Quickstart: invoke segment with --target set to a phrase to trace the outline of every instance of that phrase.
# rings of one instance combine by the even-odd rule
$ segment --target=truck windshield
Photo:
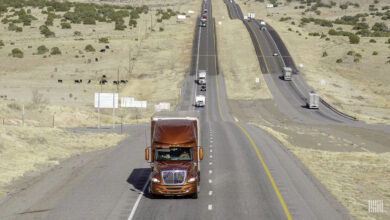
[[[192,148],[176,147],[172,147],[167,149],[157,148],[156,151],[156,159],[157,161],[172,160],[187,161],[191,161],[192,159]]]

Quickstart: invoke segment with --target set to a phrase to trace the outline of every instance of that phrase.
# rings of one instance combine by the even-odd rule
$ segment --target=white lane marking
[[[211,156],[210,154],[210,158],[213,158],[212,154]]]
[[[208,206],[208,210],[212,210],[213,206],[212,208],[212,204],[209,204]]]
[[[210,185],[212,182],[212,180],[210,178],[209,181]]]
[[[211,196],[213,193],[214,192],[210,190],[209,192],[209,196]]]
[[[209,174],[212,174],[212,170],[209,170]]]
[[[213,143],[213,140],[210,140],[210,143]]]
[[[212,162],[209,162],[209,165],[212,165]]]
[[[199,60],[200,44],[201,32],[202,28],[199,28],[198,41],[197,55],[196,68],[195,77],[196,75],[196,81],[198,78],[198,72]]]
[[[212,151],[214,150],[210,149],[210,153],[214,152]]]
[[[146,188],[148,185],[150,181],[152,173],[149,176],[147,181],[144,186],[135,203],[129,216],[128,220],[132,220],[133,218],[140,201],[143,196],[145,192]]]
[[[212,146],[214,145],[210,145],[210,148],[214,147]]]

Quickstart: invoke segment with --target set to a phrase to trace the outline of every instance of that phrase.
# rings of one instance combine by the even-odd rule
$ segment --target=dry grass
[[[218,48],[218,55],[221,72],[223,73],[227,91],[227,95],[229,99],[271,99],[272,97],[265,82],[262,74],[260,68],[254,48],[248,32],[242,22],[238,20],[230,20],[227,11],[225,4],[221,1],[215,1],[213,4],[213,13],[216,21],[216,25]],[[256,83],[256,78],[259,78],[259,83]]]
[[[19,127],[15,126],[0,126],[0,194],[5,194],[4,187],[11,183],[15,179],[22,176],[27,172],[37,171],[39,166],[50,166],[58,164],[60,159],[66,158],[76,154],[105,148],[115,145],[125,137],[125,135],[111,134],[98,134],[94,133],[78,134],[61,129],[51,128]]]
[[[356,116],[360,119],[370,123],[390,123],[390,85],[389,64],[385,64],[388,59],[389,45],[384,43],[388,38],[374,38],[378,43],[369,43],[370,37],[362,37],[360,44],[349,44],[348,37],[337,36],[328,36],[328,28],[319,26],[312,23],[298,28],[301,17],[309,17],[332,20],[345,15],[354,15],[358,13],[369,13],[368,6],[373,1],[358,0],[348,1],[360,4],[360,8],[349,7],[345,12],[338,7],[340,2],[344,3],[347,1],[337,1],[337,6],[330,9],[320,8],[321,16],[312,12],[301,15],[304,9],[297,10],[293,7],[301,5],[297,3],[285,4],[273,9],[266,9],[265,4],[252,1],[238,0],[244,14],[251,12],[256,13],[256,18],[263,19],[270,24],[277,30],[297,64],[303,64],[303,70],[304,76],[308,83],[326,100],[342,110]],[[390,22],[381,20],[377,17],[368,16],[365,21],[371,25],[376,22],[384,22],[390,27]],[[354,63],[354,57],[346,54],[350,50],[360,53],[362,57],[359,63]],[[307,36],[311,32],[326,33],[331,41],[325,41],[325,38]],[[334,25],[334,29],[340,27],[347,31],[351,31],[352,26],[344,25]],[[386,5],[385,1],[380,1],[376,6],[379,10],[382,6]],[[281,17],[291,17],[292,19],[284,22],[279,21]],[[342,63],[336,65],[336,60],[340,58],[344,59]],[[328,53],[328,57],[322,57],[324,50]],[[373,51],[377,51],[380,55],[372,56]],[[321,80],[325,80],[326,84],[322,85]],[[290,24],[293,20],[296,25]]]
[[[39,110],[26,112],[26,120],[42,126],[47,126],[47,122],[51,122],[54,114],[58,126],[74,127],[79,126],[97,126],[97,113],[93,106],[94,92],[116,92],[118,88],[112,82],[118,78],[118,71],[120,80],[128,80],[127,84],[120,84],[119,89],[120,96],[134,97],[138,100],[148,100],[148,106],[146,110],[123,109],[116,111],[123,116],[124,123],[135,123],[139,118],[145,122],[154,111],[154,104],[161,102],[170,102],[173,109],[177,104],[181,82],[187,72],[190,64],[193,33],[196,16],[199,10],[200,1],[179,0],[164,2],[153,0],[142,1],[152,10],[147,14],[142,14],[138,21],[137,28],[120,31],[114,31],[114,24],[100,23],[93,25],[72,24],[72,29],[61,29],[59,19],[54,20],[54,26],[49,28],[56,34],[56,38],[45,38],[39,32],[38,28],[45,20],[47,15],[42,15],[40,10],[32,8],[32,14],[39,19],[32,22],[32,27],[24,27],[22,33],[17,33],[6,30],[7,26],[1,23],[0,29],[6,29],[0,33],[0,39],[4,41],[5,45],[0,51],[0,95],[6,95],[8,100],[20,104],[30,105],[34,101],[33,91],[38,91],[45,105]],[[182,12],[195,11],[195,14],[184,22],[178,24],[175,17],[160,23],[156,22],[156,10],[169,8]],[[41,44],[48,48],[59,47],[62,52],[61,56],[33,55]],[[24,59],[19,59],[7,56],[13,48],[20,48],[24,53]],[[10,115],[0,110],[0,115],[15,121],[20,120],[20,114],[17,110]],[[102,120],[104,125],[108,125],[112,122],[111,111],[103,111]],[[100,37],[108,37],[110,48],[104,53],[98,52],[107,45],[97,42]],[[107,76],[108,83],[101,87],[98,82],[103,74]],[[85,52],[84,47],[90,43],[97,51],[93,52]],[[83,35],[79,37],[73,36],[75,31],[80,31]],[[74,80],[82,79],[83,83],[75,85]],[[124,4],[119,1],[112,1],[107,3]],[[60,78],[64,83],[57,83]],[[161,33],[159,27],[165,28]],[[139,2],[131,2],[138,6]],[[90,84],[86,84],[88,80],[92,80]],[[97,63],[94,58],[99,58]],[[98,3],[101,1],[92,1]],[[80,38],[84,40],[75,40]]]
[[[320,182],[346,207],[350,214],[358,219],[388,219],[390,215],[388,211],[390,207],[390,153],[386,153],[352,152],[334,152],[322,150],[311,149],[294,146],[289,140],[289,136],[283,133],[277,131],[270,127],[262,125],[256,125],[263,129],[280,141],[286,147],[295,154]],[[368,213],[368,200],[383,200],[385,212],[380,214]]]

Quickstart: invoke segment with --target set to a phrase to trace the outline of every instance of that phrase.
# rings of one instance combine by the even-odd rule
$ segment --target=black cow
[[[99,84],[103,85],[108,82],[107,81],[107,80],[103,79],[99,81]]]
[[[106,78],[106,75],[102,75],[102,78]]]
[[[91,80],[87,80],[89,81],[86,83],[90,84],[91,82]]]
[[[58,83],[62,83],[63,81],[59,79],[58,82]]]
[[[78,80],[74,80],[75,83],[80,83],[80,81]]]
[[[113,84],[117,84],[116,85],[120,83],[117,81],[113,81]]]
[[[98,62],[98,58],[95,58],[95,61]]]
[[[126,84],[128,81],[129,80],[120,80],[120,83]]]
[[[110,49],[109,45],[106,45],[105,47],[106,49]]]
[[[101,49],[100,52],[104,53],[105,51],[105,49]]]

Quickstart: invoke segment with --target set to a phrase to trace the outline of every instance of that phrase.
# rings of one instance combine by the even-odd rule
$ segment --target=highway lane
[[[132,135],[115,147],[99,153],[87,163],[75,168],[70,174],[57,170],[39,183],[39,190],[28,189],[26,195],[14,200],[14,204],[18,204],[34,195],[34,199],[10,214],[0,215],[1,219],[127,219],[134,209],[133,219],[303,219],[344,219],[348,218],[345,210],[329,194],[280,143],[258,128],[241,123],[237,125],[229,113],[225,86],[222,74],[218,74],[217,47],[211,2],[207,4],[209,13],[208,26],[200,31],[197,25],[194,42],[198,42],[197,36],[201,35],[199,49],[193,49],[192,56],[198,59],[198,69],[204,68],[208,70],[207,87],[207,107],[197,109],[201,112],[202,142],[205,152],[205,158],[201,163],[201,191],[197,200],[186,198],[167,198],[151,199],[147,192],[140,194],[147,184],[150,169],[144,159],[144,149],[150,139],[149,124],[128,127],[125,131]],[[185,79],[179,110],[194,110],[192,97],[199,91],[194,81],[195,77],[193,64],[190,75]],[[0,214],[8,208],[14,208],[10,205],[0,207]],[[72,160],[62,165],[73,167]]]

